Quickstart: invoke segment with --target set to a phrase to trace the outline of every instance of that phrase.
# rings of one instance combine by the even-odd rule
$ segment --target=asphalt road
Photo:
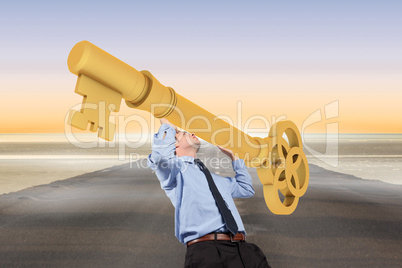
[[[126,164],[60,181],[0,196],[0,267],[183,267],[186,248],[174,237],[174,209],[164,192],[160,189],[159,182],[149,168],[132,168]],[[311,176],[309,188],[295,212],[289,216],[278,216],[270,213],[263,198],[262,188],[255,171],[251,169],[256,196],[248,199],[236,199],[237,204],[248,234],[247,240],[260,246],[272,267],[402,267],[402,187],[375,181],[364,181],[352,176],[327,171],[311,164],[310,169]]]

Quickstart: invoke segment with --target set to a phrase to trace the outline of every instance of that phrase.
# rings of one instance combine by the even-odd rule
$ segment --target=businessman
[[[259,247],[254,244],[246,242],[246,233],[242,220],[232,198],[245,198],[253,196],[255,192],[252,186],[251,178],[242,159],[237,158],[231,150],[218,146],[223,153],[231,158],[233,169],[236,173],[235,177],[223,177],[210,172],[196,156],[201,144],[195,134],[182,131],[178,131],[177,127],[163,117],[160,129],[154,136],[152,148],[152,153],[148,156],[147,163],[155,172],[163,189],[175,208],[175,237],[187,247],[184,267],[228,267],[232,268],[243,267],[247,268],[256,267],[270,267],[264,254]]]

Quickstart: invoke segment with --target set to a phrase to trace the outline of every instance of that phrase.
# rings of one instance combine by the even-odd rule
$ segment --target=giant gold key
[[[296,208],[300,198],[306,192],[309,181],[309,169],[307,160],[303,150],[300,133],[295,124],[289,120],[276,122],[269,131],[268,136],[264,138],[252,137],[177,93],[173,88],[164,86],[149,71],[138,71],[88,41],[83,41],[76,44],[72,49],[68,57],[68,67],[70,71],[78,76],[75,92],[84,97],[80,111],[71,110],[68,116],[68,124],[79,129],[86,130],[90,124],[90,131],[97,132],[99,137],[109,141],[113,140],[115,129],[115,125],[109,121],[110,113],[119,111],[122,98],[129,107],[147,111],[157,118],[166,118],[178,127],[193,132],[198,136],[208,142],[228,148],[244,160],[247,166],[257,169],[257,174],[263,186],[263,191],[266,204],[273,214],[290,215]]]

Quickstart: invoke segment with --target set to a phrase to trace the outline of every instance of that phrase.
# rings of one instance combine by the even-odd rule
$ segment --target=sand
[[[66,179],[83,174],[101,169],[105,169],[110,167],[129,162],[129,159],[123,160],[98,158],[79,158],[75,157],[70,159],[62,158],[63,159],[41,158],[38,159],[36,155],[35,158],[3,159],[0,162],[0,186],[0,194],[2,194],[19,191],[34,186],[48,184],[55,181]]]
[[[140,148],[130,148],[126,147],[120,148],[118,146],[112,147],[109,143],[105,147],[85,148],[81,148],[67,142],[52,141],[53,138],[62,139],[57,135],[35,135],[31,134],[26,137],[29,141],[25,141],[18,135],[11,135],[10,139],[22,139],[22,141],[0,142],[0,194],[13,192],[25,189],[29,187],[46,184],[56,181],[66,179],[83,174],[135,161],[140,158],[145,158],[150,152],[150,143]],[[34,136],[38,141],[31,141]],[[4,137],[4,133],[0,137]]]

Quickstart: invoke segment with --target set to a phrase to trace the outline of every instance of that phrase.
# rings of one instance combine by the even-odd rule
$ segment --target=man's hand
[[[176,131],[177,133],[177,127],[173,124],[170,122],[169,121],[169,120],[165,118],[161,118],[160,121],[161,124],[168,124],[173,127]]]
[[[225,148],[224,148],[219,145],[216,146],[226,155],[230,157],[232,161],[239,159],[233,152],[232,150]]]
[[[177,130],[178,131],[176,126],[174,124],[170,123],[168,119],[164,118],[161,118],[160,121],[161,124],[168,124],[174,128],[177,134]],[[162,139],[164,139],[166,135],[166,130],[165,132]]]

